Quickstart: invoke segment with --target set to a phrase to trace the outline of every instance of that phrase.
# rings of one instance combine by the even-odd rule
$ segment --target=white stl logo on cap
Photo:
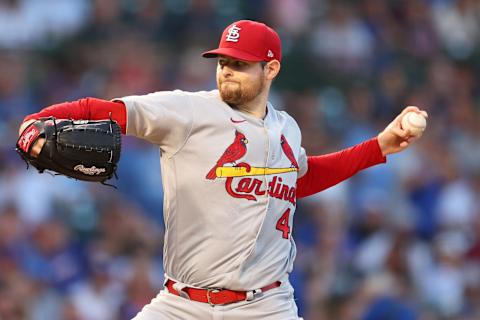
[[[239,32],[241,29],[234,24],[231,28],[228,29],[228,35],[227,33],[226,41],[237,42],[240,36]]]

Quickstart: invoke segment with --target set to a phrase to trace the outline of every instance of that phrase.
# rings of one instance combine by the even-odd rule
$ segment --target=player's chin
[[[240,97],[237,95],[221,94],[221,97],[224,102],[231,105],[237,105],[241,104],[242,100],[241,97]]]
[[[233,90],[230,88],[224,88],[222,84],[222,86],[220,89],[220,95],[223,101],[229,104],[237,104],[242,101],[242,96],[240,90]]]

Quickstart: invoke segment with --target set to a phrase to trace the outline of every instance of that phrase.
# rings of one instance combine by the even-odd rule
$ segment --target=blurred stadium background
[[[420,142],[406,152],[389,158],[388,165],[374,167],[327,191],[299,202],[294,234],[299,250],[292,279],[301,314],[308,320],[450,319],[455,320],[480,319],[480,85],[480,1],[476,0],[164,0],[0,0],[0,260],[0,320],[35,319],[97,320],[130,319],[162,287],[162,189],[157,149],[141,141],[125,138],[117,189],[29,171],[13,150],[19,124],[24,116],[51,104],[90,96],[109,99],[121,96],[181,88],[187,90],[214,89],[214,62],[200,58],[201,51],[216,46],[223,27],[234,20],[246,18],[267,22],[280,32],[284,47],[283,69],[271,95],[275,105],[295,116],[303,131],[303,144],[310,155],[332,152],[376,135],[406,105],[419,105],[430,113],[429,127]]]

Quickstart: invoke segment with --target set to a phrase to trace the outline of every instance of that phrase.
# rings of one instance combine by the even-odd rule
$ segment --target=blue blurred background
[[[444,319],[461,320],[480,319],[480,85],[480,1],[474,0],[164,0],[0,0],[0,236],[0,320],[27,319],[103,320],[132,318],[162,287],[162,189],[157,148],[137,140],[125,137],[117,184],[120,190],[30,171],[13,150],[18,126],[25,115],[55,103],[91,96],[104,99],[178,88],[186,90],[214,89],[215,62],[200,58],[200,52],[215,47],[223,28],[233,21],[246,18],[260,20],[276,28],[283,39],[284,55],[280,77],[275,81],[271,101],[294,116],[303,130],[303,144],[310,155],[332,152],[374,136],[407,105],[416,105],[430,112],[429,126],[422,139],[405,153],[389,157],[388,164],[372,168],[320,194],[298,202],[294,234],[299,250],[292,278],[301,315],[308,320]]]

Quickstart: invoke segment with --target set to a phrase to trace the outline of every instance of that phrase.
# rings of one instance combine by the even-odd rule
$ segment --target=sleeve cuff
[[[371,145],[373,153],[375,156],[374,160],[376,161],[374,162],[379,164],[388,162],[386,156],[383,155],[378,141],[378,137],[373,137],[375,138],[370,139],[369,144]]]

